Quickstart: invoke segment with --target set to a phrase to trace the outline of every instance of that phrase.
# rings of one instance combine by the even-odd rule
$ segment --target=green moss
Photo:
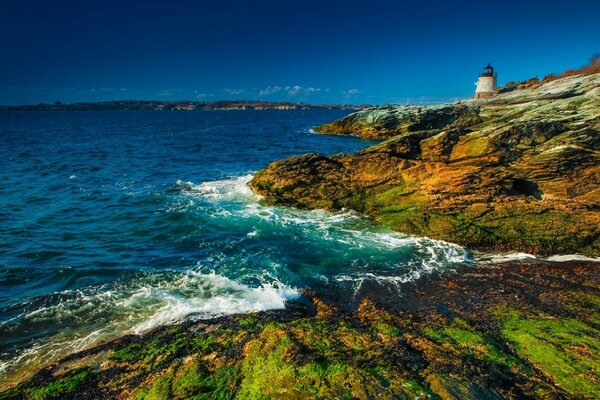
[[[170,400],[172,397],[172,386],[173,372],[169,372],[164,374],[154,381],[150,387],[146,389],[142,389],[136,393],[135,400]]]
[[[388,338],[395,338],[399,337],[401,332],[399,328],[390,324],[381,322],[382,323],[376,323],[375,325],[375,329],[381,334]]]
[[[405,185],[400,185],[386,191],[379,193],[371,200],[373,204],[380,206],[392,205],[403,204],[407,202],[407,198],[406,197],[414,193],[414,190],[410,188]]]
[[[560,303],[562,307],[575,314],[580,318],[588,322],[595,324],[600,325],[600,296],[589,293],[571,291],[567,293],[565,297],[561,299]]]
[[[307,347],[325,356],[330,357],[335,353],[335,342],[330,330],[325,323],[320,321],[304,320],[296,326],[301,329],[296,336]]]
[[[239,379],[239,366],[235,364],[221,366],[211,373],[207,371],[203,371],[196,365],[188,366],[173,380],[171,392],[172,399],[187,399],[202,400],[206,399],[219,400],[227,400],[233,398]]]
[[[256,399],[267,398],[269,394],[291,391],[295,374],[295,366],[287,358],[292,354],[293,343],[290,337],[273,324],[268,324],[260,335],[260,340],[255,340],[247,344],[246,351],[246,357],[242,364],[243,378],[238,394],[239,398],[252,398]]]
[[[140,389],[135,395],[135,399],[140,400],[227,400],[233,398],[239,381],[239,366],[232,364],[227,364],[222,366],[211,372],[200,368],[197,364],[191,364],[182,367],[178,370],[171,370],[163,374],[144,388]]]
[[[573,253],[590,249],[592,255],[598,246],[597,233],[597,226],[587,220],[585,215],[575,215],[559,210],[550,209],[534,201],[484,205],[480,203],[471,204],[465,208],[439,209],[420,201],[413,195],[394,199],[391,192],[390,196],[385,196],[382,203],[367,198],[367,211],[384,225],[394,230],[410,234],[422,235],[437,239],[448,240],[468,247],[501,250],[518,250],[539,254]]]
[[[342,362],[332,364],[316,363],[310,363],[302,367],[298,371],[295,389],[303,394],[303,398],[329,399],[334,398],[338,399],[373,398],[436,398],[430,397],[432,393],[423,387],[415,381],[406,380],[391,368],[384,366],[362,367]]]
[[[214,348],[215,344],[215,337],[212,335],[200,334],[196,336],[191,340],[191,348],[193,353],[200,354],[206,354]]]
[[[215,338],[215,343],[222,349],[230,349],[236,346],[245,336],[245,331],[235,331],[231,328],[227,328],[222,330],[219,336]]]
[[[524,317],[518,311],[509,309],[501,309],[496,312],[496,316],[505,318],[502,327],[501,334],[514,345],[515,349],[520,356],[526,359],[547,376],[558,386],[570,393],[581,398],[600,398],[600,331],[592,328],[580,321],[569,318],[555,318],[545,315],[541,315],[534,317]]]
[[[18,392],[16,389],[12,389],[6,391],[0,392],[0,400],[12,400],[18,398]]]
[[[158,335],[146,342],[142,343],[135,343],[121,349],[115,351],[110,355],[109,359],[119,363],[135,363],[139,362],[148,367],[154,367],[173,358],[180,350],[188,344],[184,334],[179,327],[174,327]]]
[[[26,390],[26,398],[33,400],[59,399],[66,395],[74,393],[87,381],[89,380],[90,374],[89,368],[82,368],[73,370],[56,380],[51,382],[44,386]]]
[[[451,321],[450,325],[441,328],[427,328],[423,331],[428,337],[442,344],[447,343],[462,353],[468,355],[472,356],[480,360],[511,368],[526,369],[526,367],[515,357],[503,351],[495,341],[490,336],[471,327],[467,322],[460,318],[456,317]]]
[[[172,394],[173,398],[190,398],[195,394],[202,390],[204,381],[204,377],[196,363],[182,368],[178,371],[177,376],[173,381],[172,386]]]
[[[394,366],[373,365],[373,360],[378,359],[371,348],[380,346],[371,335],[364,334],[342,322],[338,325],[331,325],[310,320],[301,320],[293,323],[290,333],[285,327],[268,325],[258,338],[248,343],[245,349],[246,356],[242,364],[243,377],[237,398],[287,398],[291,399],[302,398],[328,399],[333,398],[378,398],[385,394],[398,393],[413,393],[407,387],[402,385],[402,377],[388,370],[397,370]],[[388,337],[397,337],[400,331],[392,325],[377,321],[377,332]],[[307,359],[303,354],[312,354]]]
[[[238,322],[240,327],[245,329],[249,329],[253,328],[257,325],[257,321],[254,315],[251,314],[249,315],[242,316],[238,318]]]
[[[143,346],[139,343],[135,343],[128,346],[118,350],[114,351],[109,357],[110,360],[120,363],[126,363],[124,362],[130,363],[136,361],[141,358],[143,350]]]
[[[340,346],[344,346],[360,354],[364,354],[373,344],[372,336],[366,332],[360,331],[342,322],[332,335],[336,337],[340,344]]]

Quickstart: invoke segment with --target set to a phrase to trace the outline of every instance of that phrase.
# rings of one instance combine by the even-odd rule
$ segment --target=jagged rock
[[[358,135],[367,138],[390,138],[351,155],[326,156],[311,154],[278,161],[258,173],[249,184],[254,191],[263,195],[267,203],[305,208],[339,209],[348,208],[365,213],[393,229],[407,233],[451,241],[478,249],[526,251],[541,254],[578,252],[594,256],[600,255],[600,74],[575,76],[552,81],[536,87],[504,93],[490,100],[471,100],[439,106],[404,106],[367,109],[322,126],[318,130],[325,133]]]

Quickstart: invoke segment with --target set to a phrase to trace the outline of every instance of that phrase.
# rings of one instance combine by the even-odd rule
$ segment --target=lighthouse
[[[477,81],[474,99],[485,99],[493,97],[498,94],[497,87],[497,75],[494,71],[494,69],[488,62],[488,64],[479,75],[478,83]]]

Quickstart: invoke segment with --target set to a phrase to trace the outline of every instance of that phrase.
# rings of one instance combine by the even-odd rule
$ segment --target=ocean
[[[349,111],[333,110],[254,111],[133,112],[0,112],[0,381],[8,382],[73,352],[131,333],[142,333],[158,326],[189,318],[209,318],[228,314],[284,308],[287,302],[302,298],[305,289],[351,301],[367,289],[400,296],[400,284],[471,266],[473,257],[468,251],[454,244],[395,233],[349,210],[331,213],[266,206],[245,185],[255,172],[275,160],[309,152],[328,154],[353,152],[373,143],[359,138],[314,134],[312,127],[345,116]]]

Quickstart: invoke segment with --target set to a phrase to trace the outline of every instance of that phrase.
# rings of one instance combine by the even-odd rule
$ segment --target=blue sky
[[[190,100],[251,99],[316,103],[369,103],[373,104],[447,100],[471,96],[478,71],[489,61],[496,67],[500,83],[556,72],[585,64],[593,54],[600,52],[600,0],[544,1],[377,1],[313,1],[244,1],[240,0],[202,1],[145,1],[0,0],[0,104],[24,104],[59,101],[68,102],[119,99]]]

